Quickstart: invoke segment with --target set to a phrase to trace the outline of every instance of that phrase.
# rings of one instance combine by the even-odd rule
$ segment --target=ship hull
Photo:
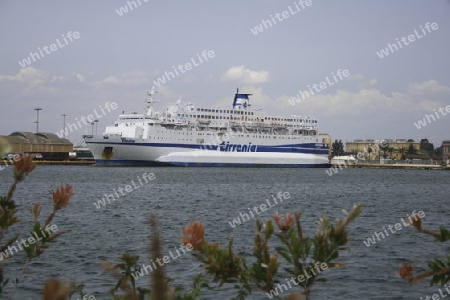
[[[329,167],[328,148],[315,146],[314,144],[256,145],[247,148],[255,152],[237,152],[236,149],[228,149],[224,152],[225,148],[218,145],[209,147],[205,150],[202,145],[190,144],[179,144],[151,143],[143,141],[135,140],[131,143],[123,143],[120,138],[113,140],[109,139],[105,140],[100,137],[93,137],[85,140],[93,154],[97,165],[112,166],[153,166],[216,167],[220,166],[239,167],[306,167],[310,168],[315,167]]]

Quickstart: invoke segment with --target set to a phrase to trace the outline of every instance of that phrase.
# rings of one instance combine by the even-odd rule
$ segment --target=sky
[[[330,134],[333,140],[352,141],[356,139],[428,139],[437,146],[450,138],[450,115],[446,111],[450,95],[450,0],[317,1],[282,0],[174,1],[139,0],[77,1],[51,0],[45,1],[1,0],[0,5],[0,102],[0,135],[8,135],[15,131],[36,131],[36,108],[40,108],[39,131],[56,133],[63,129],[64,122],[73,123],[98,112],[98,134],[112,124],[120,113],[142,112],[146,93],[157,78],[165,78],[165,83],[157,87],[156,108],[161,110],[175,102],[179,97],[198,106],[230,108],[236,88],[253,95],[250,100],[254,109],[261,109],[269,115],[310,115],[319,118],[319,132]],[[67,136],[74,144],[79,143],[83,134],[90,134],[93,128],[80,122]],[[114,101],[117,109],[107,109]],[[170,71],[175,75],[168,80],[166,76]]]

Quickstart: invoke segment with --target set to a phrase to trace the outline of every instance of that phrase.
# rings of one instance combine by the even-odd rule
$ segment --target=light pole
[[[99,120],[97,118],[95,121],[94,119],[95,125],[95,134],[97,135],[98,124]]]
[[[60,115],[63,116],[63,138],[67,137],[65,135],[66,130],[65,132],[65,126],[66,128],[65,123],[65,118],[67,115],[68,114],[64,114]]]
[[[381,163],[381,151],[382,150],[378,149],[379,163],[380,165]]]
[[[34,110],[36,111],[37,115],[36,122],[35,120],[36,126],[36,133],[40,132],[39,131],[39,111],[43,110],[40,108],[35,108]]]

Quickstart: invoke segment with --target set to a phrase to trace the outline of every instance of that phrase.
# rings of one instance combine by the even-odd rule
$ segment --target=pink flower
[[[276,212],[274,216],[274,219],[279,229],[283,231],[287,231],[294,225],[295,221],[293,215],[288,213],[285,215],[285,219],[286,223],[284,225],[283,223],[281,214],[278,212]]]
[[[74,194],[71,185],[67,184],[66,186],[62,186],[56,189],[56,190],[52,192],[55,210],[58,210],[67,206],[70,205],[69,200]]]
[[[183,226],[182,229],[183,234],[187,236],[180,239],[185,245],[190,244],[191,244],[194,250],[198,250],[202,251],[203,249],[204,235],[205,226],[201,223],[196,221],[188,223],[188,226]]]
[[[33,171],[36,167],[32,160],[33,160],[31,155],[26,154],[22,156],[21,155],[20,159],[14,162],[14,172],[16,177],[20,180],[22,180],[24,176],[28,175],[31,171]]]

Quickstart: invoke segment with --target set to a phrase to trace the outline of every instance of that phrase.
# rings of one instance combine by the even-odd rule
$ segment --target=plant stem
[[[423,272],[423,273],[417,275],[415,278],[420,279],[425,278],[431,276],[439,275],[443,275],[449,273],[450,273],[450,268],[446,268],[439,271],[431,271],[433,270]]]
[[[14,287],[10,294],[8,299],[12,299],[13,296],[17,288],[19,282],[23,275],[25,270],[30,264],[32,260],[32,258],[29,258],[24,266],[21,271],[18,278],[16,278]]]
[[[15,190],[18,182],[19,181],[15,179],[12,185],[11,185],[9,190],[8,191],[5,201],[10,201]]]

